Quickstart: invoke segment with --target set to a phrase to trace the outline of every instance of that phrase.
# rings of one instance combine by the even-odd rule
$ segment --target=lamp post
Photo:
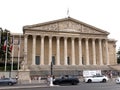
[[[53,86],[53,62],[51,60],[51,71],[50,82],[50,86]]]
[[[11,70],[12,72],[11,68],[12,70],[11,65],[12,67],[12,62],[10,60],[10,67],[9,78],[11,78]]]
[[[5,50],[6,48],[5,57],[5,66],[4,70],[6,73],[7,65],[7,59],[8,55],[7,57],[8,53],[8,35],[11,33],[6,30],[7,34],[6,39],[6,45]]]
[[[51,60],[51,77],[53,74],[53,62]]]

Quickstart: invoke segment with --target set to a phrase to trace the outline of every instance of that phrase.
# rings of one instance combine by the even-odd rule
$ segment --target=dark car
[[[66,76],[62,76],[60,77],[55,79],[53,82],[54,85],[61,85],[65,84],[76,85],[79,83],[79,79],[77,77],[65,75]]]
[[[17,83],[16,79],[8,78],[4,78],[0,79],[0,85],[10,85],[11,86]]]

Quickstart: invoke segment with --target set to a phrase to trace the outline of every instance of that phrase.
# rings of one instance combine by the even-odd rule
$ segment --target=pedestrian
[[[53,82],[55,80],[55,76],[53,74]]]
[[[41,76],[39,76],[38,78],[39,84],[41,80]]]
[[[5,77],[5,75],[3,75],[3,80]]]
[[[51,74],[49,82],[49,86],[53,86],[53,76]]]
[[[18,75],[15,76],[17,77],[15,77],[17,82],[18,82]]]
[[[48,74],[47,80],[47,84],[49,87],[50,83],[50,76]]]

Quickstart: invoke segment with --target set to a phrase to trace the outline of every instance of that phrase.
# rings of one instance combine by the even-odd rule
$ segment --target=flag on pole
[[[13,69],[13,64],[14,52],[14,35],[12,38],[10,49],[12,53],[12,59],[11,68],[11,72]]]
[[[21,39],[21,36],[19,36],[18,43],[18,52],[20,48]]]
[[[7,37],[5,37],[3,48],[3,50],[5,50],[6,52],[7,42]]]
[[[11,53],[13,48],[14,42],[14,37],[12,37],[10,47],[10,48]]]
[[[20,59],[20,48],[21,40],[21,36],[19,36],[18,43],[18,71],[19,69],[20,63],[19,65]]]
[[[7,35],[4,42],[4,47],[6,52],[5,55],[5,72],[7,68],[7,55],[8,47],[7,49],[8,41],[8,33],[7,31]]]
[[[2,49],[1,44],[1,40],[2,32],[2,28],[0,28],[0,49]],[[0,56],[1,58],[1,54],[0,52]]]
[[[0,27],[0,45],[2,40],[1,39],[2,33],[2,29]]]

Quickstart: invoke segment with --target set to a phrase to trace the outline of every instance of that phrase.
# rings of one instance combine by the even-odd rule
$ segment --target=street
[[[4,90],[8,90],[6,89],[11,90],[17,90],[15,89],[20,90],[34,90],[32,89],[37,90],[49,90],[47,89],[52,90],[120,90],[120,84],[116,84],[114,81],[110,82],[110,81],[106,83],[86,83],[82,82],[77,85],[71,85],[57,86],[51,86],[51,87],[46,85],[42,85],[36,84],[38,85],[34,84],[36,85],[19,85],[11,86],[1,87],[0,85],[0,89]]]

